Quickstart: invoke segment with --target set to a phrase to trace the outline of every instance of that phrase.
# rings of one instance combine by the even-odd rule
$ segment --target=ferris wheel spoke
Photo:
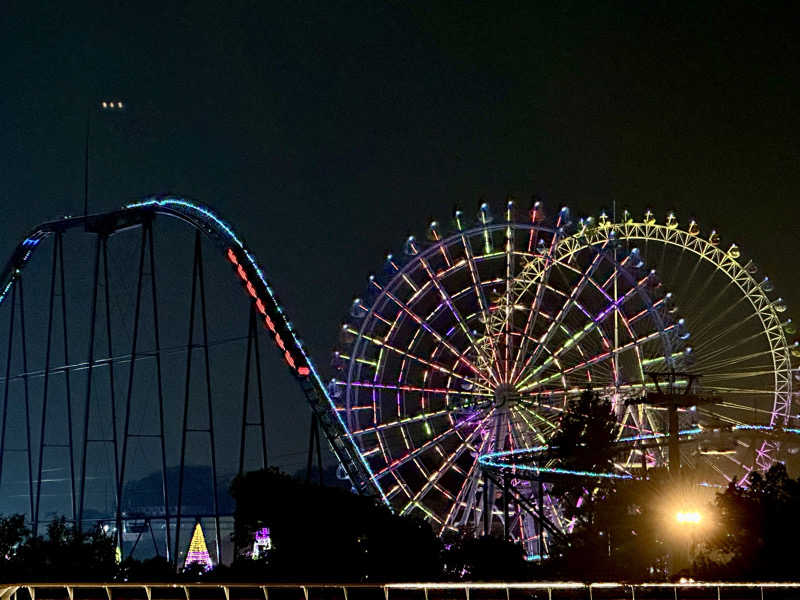
[[[714,298],[704,303],[700,311],[694,319],[694,321],[701,324],[694,332],[698,337],[702,337],[708,331],[714,330],[717,326],[717,323],[726,319],[737,309],[743,304],[748,302],[748,297],[743,295],[733,302],[727,302],[723,303],[724,309],[720,310],[719,302],[723,299],[724,295],[729,293],[730,288],[734,285],[732,280],[729,280],[715,296]],[[712,316],[707,318],[710,313]]]
[[[419,503],[424,497],[437,483],[446,472],[451,468],[473,441],[481,432],[481,428],[492,415],[493,411],[489,411],[488,413],[478,425],[461,443],[458,447],[439,467],[434,473],[429,476],[427,481],[405,505],[400,511],[401,515],[407,514],[408,510]]]
[[[712,362],[701,360],[695,362],[696,368],[712,376],[718,373],[728,373],[720,370],[734,367],[742,363],[750,364],[755,360],[762,360],[766,357],[772,358],[772,352],[768,350],[746,355],[741,355]],[[768,363],[762,363],[738,370],[735,372],[746,373],[754,372],[759,370],[764,371],[764,375],[768,372],[773,374],[777,372],[772,362]]]
[[[513,255],[514,241],[513,229],[510,224],[506,228],[506,271],[505,276],[506,280],[504,293],[505,299],[505,328],[504,360],[503,381],[509,381],[510,373],[510,351],[512,338],[511,334],[513,313],[512,309],[511,296],[512,283],[514,275]],[[507,218],[510,222],[510,213]]]
[[[746,405],[728,401],[724,401],[714,405],[722,408],[739,410],[751,413],[759,413],[772,416],[773,411],[761,408]],[[710,408],[708,412],[712,412]]]
[[[444,304],[446,305],[453,316],[459,328],[468,341],[469,345],[475,350],[476,354],[483,354],[469,330],[464,319],[456,307],[453,299],[443,286],[425,258],[420,257],[420,261],[428,277],[440,296]],[[496,385],[498,382],[498,375],[489,367],[488,374],[483,374],[483,378],[488,382],[491,379]],[[463,353],[458,353],[453,349],[449,347],[447,348],[458,355],[463,356]],[[471,368],[479,371],[481,370],[470,362]],[[491,361],[487,360],[487,365],[491,365]]]
[[[570,294],[567,300],[561,307],[558,313],[553,319],[545,332],[539,341],[539,344],[534,351],[532,360],[532,364],[536,364],[537,359],[541,353],[541,349],[547,345],[555,331],[556,331],[573,307],[575,302],[603,260],[603,253],[598,251],[582,274],[578,282],[573,286]]]
[[[523,375],[533,359],[533,352],[527,358],[519,369],[516,378],[517,379]],[[567,337],[572,336],[571,331],[562,324],[560,328]],[[519,354],[515,360],[514,371],[517,372],[517,366],[518,360],[522,357]],[[545,347],[542,347],[543,351],[547,353],[548,357],[552,357],[551,351]],[[526,346],[531,339],[526,337],[523,341]],[[519,382],[516,380],[511,381],[515,386],[519,386]],[[585,312],[582,306],[580,310]],[[588,318],[588,313],[586,313]]]
[[[545,483],[545,491],[543,505],[549,509],[551,517],[551,521],[557,526],[560,531],[565,532],[567,531],[567,525],[562,517],[561,513],[550,493],[546,491],[548,486]]]
[[[755,378],[760,378],[766,376],[773,376],[776,370],[770,365],[759,365],[749,368],[744,368],[738,371],[729,371],[725,372],[719,371],[713,371],[703,376],[704,385],[711,381],[734,381],[745,380]],[[771,393],[770,389],[766,391]]]
[[[711,277],[703,277],[702,283],[699,286],[692,281],[699,272],[699,263],[698,263],[695,270],[692,272],[690,280],[685,282],[681,291],[682,291],[681,297],[706,298],[708,297],[708,290],[715,278]]]
[[[489,392],[479,392],[462,390],[456,391],[450,388],[434,388],[415,386],[403,384],[387,384],[376,382],[361,381],[351,382],[349,384],[337,380],[336,385],[344,387],[348,385],[354,387],[380,390],[410,392],[439,395],[461,396],[465,396],[485,398],[494,398],[493,394]]]
[[[739,388],[715,385],[704,386],[713,393],[722,393],[734,396],[739,395],[745,396],[751,399],[753,396],[770,397],[774,396],[774,391],[755,388]],[[770,412],[774,414],[774,411],[767,411]]]
[[[476,413],[455,424],[450,428],[439,434],[427,442],[396,459],[374,474],[372,479],[376,480],[414,459],[421,454],[430,450],[457,432],[466,425],[475,425],[477,429],[485,420],[480,422],[476,425],[474,421],[481,413]]]
[[[698,349],[703,349],[707,347],[714,347],[717,354],[725,351],[725,346],[719,346],[719,342],[727,336],[731,335],[737,330],[747,325],[753,320],[759,317],[754,313],[747,317],[737,321],[726,328],[720,329],[714,336],[700,340],[696,345]],[[753,334],[749,339],[754,339],[759,335],[763,335],[763,331],[758,334]]]
[[[512,407],[509,421],[511,425],[512,437],[516,435],[517,439],[516,448],[522,448],[528,446],[532,440],[526,438],[538,438],[541,443],[546,443],[546,439],[543,434],[540,427],[536,427],[525,417],[523,408],[518,406]],[[529,435],[526,437],[525,433],[520,426],[520,420],[522,421]],[[514,419],[513,416],[521,417],[521,419]],[[550,431],[555,430],[551,428]]]
[[[581,342],[586,336],[595,331],[599,331],[603,339],[607,339],[600,326],[603,324],[610,315],[619,311],[619,307],[632,298],[636,291],[633,287],[631,290],[602,310],[596,317],[592,317],[589,323],[562,343],[558,348],[550,352],[550,356],[543,361],[523,379],[516,384],[522,386],[532,377],[535,377],[548,368],[557,357],[563,352],[570,349]]]
[[[706,369],[710,369],[733,365],[743,361],[750,360],[762,356],[773,356],[773,351],[770,349],[760,351],[746,354],[730,356],[720,360],[714,361],[715,358],[723,354],[723,351],[703,352],[701,351],[695,363],[701,365]],[[760,333],[727,346],[729,352],[738,347],[760,337]]]
[[[516,420],[512,418],[515,411],[509,411],[508,420],[508,434],[511,446],[511,450],[521,448],[526,446],[524,437],[517,424]]]
[[[543,262],[542,270],[530,269],[526,266],[525,271],[534,270],[535,272],[532,281],[536,281],[536,290],[523,331],[522,342],[517,350],[512,367],[511,381],[515,382],[518,377],[515,373],[520,360],[527,353],[528,345],[540,313],[545,290],[549,287],[549,278],[554,264],[553,257],[556,245],[560,239],[560,235],[556,232],[552,236],[550,245],[544,256],[535,258],[529,265],[538,265]],[[533,283],[527,283],[518,295],[520,299]]]
[[[521,417],[528,427],[539,439],[542,443],[546,443],[547,441],[541,430],[541,426],[537,426],[526,418],[526,414],[539,421],[548,427],[547,433],[557,430],[558,425],[535,411],[522,404],[519,404],[511,409]]]
[[[406,314],[425,331],[435,338],[439,343],[454,355],[469,369],[489,383],[491,386],[490,378],[480,369],[454,348],[441,334],[428,324],[427,320],[419,316],[408,306],[387,290],[386,295]],[[465,327],[462,319],[456,312],[451,300],[447,297],[442,300],[454,311],[453,313],[461,328]],[[435,278],[431,280],[435,282]]]
[[[576,386],[566,389],[559,389],[541,390],[527,394],[519,394],[515,399],[524,405],[533,408],[554,408],[550,405],[542,403],[542,398],[562,398],[574,396],[578,396],[586,391],[586,386]],[[617,386],[612,383],[607,383],[604,385],[598,385],[596,381],[591,388],[602,397],[609,396],[616,392],[623,392],[638,393],[648,387],[654,387],[653,383],[648,382],[637,384],[625,384]],[[560,408],[556,408],[558,410],[564,410]]]
[[[591,321],[595,319],[590,312],[577,301],[574,306]],[[569,341],[579,333],[574,334],[562,323],[559,327]],[[522,366],[517,377],[517,379],[523,375],[527,369],[533,358],[533,354],[531,354]],[[542,350],[547,353],[549,362],[558,363],[558,358],[546,347],[542,346]],[[595,329],[606,346],[610,346],[610,342],[602,328]],[[578,340],[574,344],[581,356],[585,356]],[[515,380],[514,385],[518,387],[527,380],[528,376],[521,382]],[[631,337],[635,337],[632,330],[628,327]]]
[[[463,234],[460,237],[462,242],[470,276],[472,287],[474,291],[482,317],[482,321],[488,326],[491,316],[488,303],[484,294],[483,287],[470,240]],[[499,357],[493,340],[490,335],[488,338],[492,347],[492,354],[494,359],[488,363],[496,365],[499,361]]]
[[[423,423],[433,419],[449,415],[453,411],[447,410],[443,410],[430,413],[425,413],[411,417],[385,423],[371,427],[351,431],[351,433],[354,437],[358,437],[370,434],[382,432],[396,428],[418,423]]]
[[[559,406],[543,404],[539,404],[527,403],[523,401],[518,401],[519,405],[527,408],[529,413],[533,413],[538,414],[537,410],[548,410],[559,415],[567,411],[563,406]]]
[[[449,375],[472,385],[476,385],[485,389],[491,389],[485,385],[459,374],[439,364],[425,359],[400,348],[393,346],[382,340],[367,335],[362,333],[360,336],[378,347],[388,350],[398,355],[409,359],[435,370]]]
[[[452,523],[456,510],[463,507],[467,508],[467,513],[462,520],[465,521],[469,519],[469,508],[472,503],[465,503],[464,501],[467,494],[475,494],[481,478],[480,477],[479,463],[476,459],[472,464],[456,496],[456,500],[451,507],[444,521],[440,530],[440,534]],[[491,437],[487,435],[482,440],[476,452],[478,456],[484,453]]]
[[[737,459],[735,455],[730,454],[726,454],[722,456],[728,460],[732,462],[740,468],[744,468],[745,466],[741,461]]]
[[[603,353],[572,367],[557,372],[547,377],[530,383],[523,387],[519,388],[520,392],[529,390],[563,376],[610,359],[612,356],[612,351],[607,351]],[[635,348],[639,345],[660,337],[663,333],[660,331],[656,331],[641,338],[633,340],[617,349],[616,353],[617,355]],[[676,327],[673,325],[666,328],[664,334]]]
[[[698,407],[697,412],[705,416],[734,425],[743,425],[746,423],[739,419],[734,418],[728,415],[716,412],[711,409]]]

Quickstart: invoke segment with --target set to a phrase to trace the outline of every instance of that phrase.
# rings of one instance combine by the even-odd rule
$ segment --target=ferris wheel
[[[328,386],[331,399],[371,471],[373,484],[398,513],[424,515],[440,534],[471,528],[477,535],[501,529],[526,545],[529,555],[546,553],[547,536],[518,502],[511,512],[501,509],[498,489],[481,470],[478,457],[547,445],[569,400],[590,388],[610,401],[617,417],[619,440],[662,434],[666,429],[664,410],[631,400],[645,398],[660,374],[671,377],[671,386],[689,385],[675,373],[702,373],[703,388],[721,399],[715,404],[683,409],[680,423],[715,432],[712,444],[684,446],[682,460],[708,472],[708,480],[725,481],[770,464],[780,450],[780,427],[788,425],[792,395],[791,348],[785,339],[792,322],[780,318],[786,305],[769,297],[771,281],[757,278],[753,262],[742,262],[735,244],[723,251],[716,231],[703,239],[694,221],[682,229],[672,214],[660,225],[649,212],[637,223],[626,213],[618,223],[606,216],[573,221],[566,207],[549,217],[539,202],[526,212],[509,202],[497,220],[483,203],[474,222],[457,210],[450,231],[431,222],[424,241],[409,237],[400,256],[389,255],[380,273],[370,277],[367,291],[353,302],[332,362],[338,373]],[[618,473],[630,473],[639,466],[665,465],[668,456],[658,448],[631,449],[614,467]],[[536,496],[552,530],[569,531],[558,502],[545,485],[526,493]]]

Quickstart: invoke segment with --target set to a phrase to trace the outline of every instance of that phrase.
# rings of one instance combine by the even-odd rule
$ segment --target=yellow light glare
[[[701,520],[701,516],[699,512],[695,511],[680,511],[676,513],[676,519],[678,523],[683,523],[698,524]]]

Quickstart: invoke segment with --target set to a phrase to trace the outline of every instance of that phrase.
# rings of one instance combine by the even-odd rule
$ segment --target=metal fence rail
[[[331,584],[319,583],[148,583],[25,583],[0,585],[0,600],[789,600],[800,599],[800,582],[690,582],[630,584],[614,582],[583,583],[579,582],[451,583]]]

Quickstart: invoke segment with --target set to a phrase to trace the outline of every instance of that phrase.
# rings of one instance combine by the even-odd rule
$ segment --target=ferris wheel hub
[[[507,383],[500,383],[494,390],[493,405],[497,408],[510,408],[516,401],[519,397],[519,394],[513,384]]]

